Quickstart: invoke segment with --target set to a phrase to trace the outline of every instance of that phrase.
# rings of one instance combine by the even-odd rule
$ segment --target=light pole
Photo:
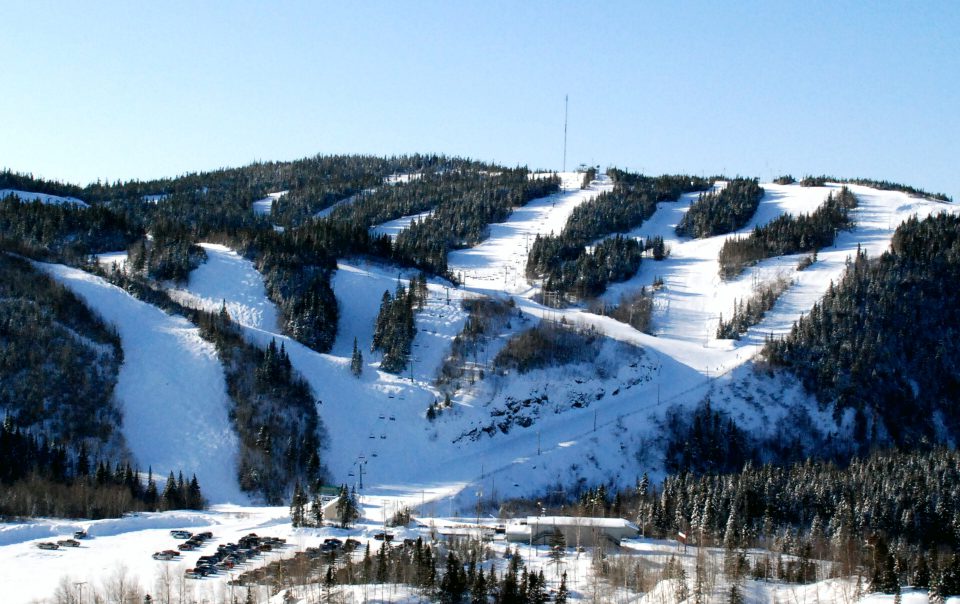
[[[83,600],[82,596],[83,594],[83,586],[87,583],[85,582],[77,582],[74,584],[77,588],[79,593],[79,604],[82,604]]]
[[[482,494],[482,490],[478,490],[476,493],[477,499],[477,522],[478,532],[480,532],[480,520],[481,508]],[[481,535],[482,537],[482,532]]]

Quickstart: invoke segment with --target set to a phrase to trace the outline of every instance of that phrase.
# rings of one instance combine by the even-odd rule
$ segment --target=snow
[[[315,214],[315,218],[324,218],[329,216],[336,208],[351,204],[362,195],[371,193],[376,190],[372,187],[371,189],[367,189],[357,194],[351,195],[342,199],[321,210]]]
[[[67,197],[41,193],[24,191],[12,189],[0,189],[0,202],[8,197],[16,195],[22,201],[26,202],[39,201],[42,203],[56,205],[64,204],[75,205],[81,207],[89,207],[84,201],[74,197]]]
[[[126,251],[118,251],[116,252],[111,252],[100,254],[96,257],[99,264],[109,269],[115,264],[118,268],[123,268],[127,262],[128,254]]]
[[[127,444],[142,472],[152,467],[156,479],[163,480],[169,471],[182,470],[187,478],[195,472],[206,497],[212,502],[246,502],[247,498],[239,490],[236,478],[237,439],[227,417],[228,402],[224,375],[213,345],[199,337],[198,329],[182,317],[170,316],[155,307],[137,300],[119,288],[80,270],[54,264],[37,264],[40,268],[68,287],[119,331],[124,354],[115,391],[123,416],[121,428]]]
[[[341,308],[337,339],[330,354],[318,354],[280,334],[257,272],[248,262],[222,247],[205,245],[210,260],[191,275],[187,289],[199,305],[215,310],[224,299],[231,314],[247,327],[248,339],[264,347],[272,338],[284,342],[293,363],[313,388],[330,440],[324,459],[337,482],[364,462],[366,483],[376,488],[404,486],[409,491],[440,485],[456,505],[467,505],[476,488],[505,497],[538,491],[572,473],[590,480],[616,480],[648,469],[656,474],[659,461],[654,453],[640,469],[628,452],[647,448],[666,409],[674,405],[693,405],[714,389],[742,423],[768,429],[790,413],[804,413],[824,431],[836,430],[828,411],[819,410],[795,383],[752,377],[747,365],[769,331],[783,333],[840,275],[859,242],[872,254],[881,253],[898,223],[910,215],[950,209],[954,207],[900,194],[853,186],[860,199],[854,231],[841,234],[835,246],[821,251],[817,263],[802,272],[795,271],[798,257],[770,259],[729,282],[720,281],[716,257],[725,236],[696,240],[676,237],[672,229],[697,195],[686,195],[679,202],[661,204],[654,216],[630,236],[664,236],[672,253],[666,261],[646,260],[634,280],[611,287],[608,300],[662,276],[666,286],[656,295],[655,336],[641,333],[624,324],[574,308],[559,310],[544,308],[533,300],[539,286],[522,276],[528,242],[538,234],[559,233],[575,206],[613,187],[603,176],[581,191],[579,173],[565,173],[561,192],[515,210],[505,223],[490,226],[489,238],[474,248],[450,253],[450,269],[463,277],[463,288],[433,280],[427,308],[418,313],[412,372],[399,376],[378,372],[378,355],[370,351],[373,325],[383,292],[407,282],[414,273],[383,265],[342,261],[332,283]],[[436,372],[467,317],[458,302],[463,296],[511,296],[522,317],[482,353],[487,364],[508,336],[545,318],[592,326],[610,338],[595,363],[486,379],[464,387],[454,396],[454,407],[431,424],[423,419],[427,405],[443,396],[434,383]],[[753,285],[782,274],[796,281],[771,313],[738,343],[714,338],[718,314],[731,310],[735,299],[748,295]],[[745,232],[782,214],[814,211],[837,185],[815,188],[764,184],[767,192]],[[478,432],[510,402],[533,398],[545,400],[524,411],[535,423],[533,429],[514,426],[507,435],[495,430],[492,437]],[[757,411],[727,392],[733,384],[752,379],[751,392],[771,391],[781,402]],[[355,337],[366,362],[360,380],[347,371]]]
[[[399,233],[408,228],[415,222],[421,221],[433,214],[433,209],[419,214],[404,216],[375,226],[370,229],[371,234],[376,236],[387,235],[391,237],[391,239],[395,239]]]
[[[625,482],[648,470],[654,480],[663,470],[657,447],[663,415],[671,406],[692,407],[707,395],[746,428],[769,432],[794,414],[806,414],[814,428],[825,432],[844,430],[790,378],[755,376],[749,363],[768,333],[784,333],[840,276],[859,245],[874,257],[886,249],[894,229],[908,216],[957,211],[957,206],[853,185],[860,206],[852,213],[856,226],[818,254],[818,261],[804,271],[796,270],[799,255],[766,260],[729,282],[718,279],[717,253],[728,235],[698,240],[677,237],[672,230],[697,195],[660,205],[654,216],[629,236],[664,236],[671,255],[660,263],[646,258],[633,280],[612,286],[604,298],[615,303],[621,294],[662,279],[665,286],[655,294],[654,336],[579,308],[547,309],[534,301],[540,287],[523,276],[527,247],[537,234],[559,233],[575,206],[613,187],[603,176],[581,191],[579,173],[565,173],[561,192],[516,209],[504,223],[490,226],[489,238],[474,248],[450,253],[449,269],[462,277],[463,287],[432,279],[427,307],[418,312],[412,370],[400,376],[379,372],[379,355],[370,351],[373,326],[383,292],[408,283],[414,272],[357,260],[341,261],[332,283],[340,306],[338,337],[329,355],[314,352],[279,333],[277,309],[266,297],[262,279],[250,262],[221,245],[203,244],[209,258],[174,295],[182,302],[216,311],[224,302],[251,342],[265,347],[273,338],[284,344],[294,366],[312,388],[330,440],[322,456],[334,483],[357,484],[362,467],[367,516],[377,521],[399,505],[412,505],[436,526],[440,514],[475,509],[478,498],[488,502],[572,486],[577,480]],[[223,376],[212,350],[185,321],[149,308],[99,280],[74,269],[45,266],[120,329],[126,356],[117,393],[124,407],[124,432],[139,462],[163,473],[170,467],[195,467],[206,494],[215,501],[241,501],[234,478],[235,439],[227,422]],[[22,560],[13,565],[0,564],[0,574],[44,567],[88,577],[102,576],[120,558],[145,578],[157,564],[147,556],[166,537],[149,523],[166,523],[161,514],[102,542],[117,539],[86,566],[74,567],[78,552],[41,552],[27,542],[75,524],[52,521],[2,526],[0,555]],[[431,423],[424,418],[427,405],[443,398],[435,375],[467,317],[459,302],[465,297],[489,295],[513,300],[517,314],[477,357],[489,376],[455,391],[452,407]],[[543,319],[590,325],[607,337],[593,362],[502,376],[493,376],[488,365],[508,337]],[[779,276],[795,281],[770,313],[739,342],[715,338],[717,320],[758,284]],[[813,212],[838,185],[811,188],[763,183],[766,193],[746,232],[785,213]],[[751,582],[745,587],[746,601],[851,601],[852,586],[848,580],[830,580],[803,587]],[[259,522],[277,531],[290,531],[284,511],[256,508],[219,509],[171,521],[216,526],[213,532],[245,531]],[[531,426],[483,432],[511,402],[527,401],[517,413],[535,421]],[[588,599],[589,562],[569,559],[566,569],[578,583],[578,597]],[[642,542],[638,547],[661,562],[672,552],[670,543]],[[358,380],[348,370],[355,337],[364,356],[364,372]],[[636,602],[670,602],[670,584],[661,584]],[[51,593],[53,585],[18,587],[25,599]],[[394,237],[416,217],[376,227]],[[520,547],[522,554],[545,564],[547,551]],[[904,602],[925,601],[925,594],[908,592]],[[862,601],[873,604],[889,600],[873,594]],[[323,532],[302,533],[304,544]]]
[[[563,229],[569,216],[578,205],[605,192],[611,191],[613,187],[612,181],[606,176],[602,176],[585,190],[580,190],[583,174],[573,172],[558,174],[561,178],[561,191],[553,195],[532,201],[521,208],[515,209],[505,223],[491,225],[488,238],[475,247],[449,253],[448,264],[450,272],[459,276],[465,287],[473,291],[488,293],[505,292],[518,295],[529,295],[534,291],[526,280],[524,274],[528,250],[537,235],[559,234]]]
[[[271,214],[273,206],[278,200],[289,192],[288,190],[281,191],[272,193],[268,193],[267,196],[259,200],[253,202],[253,210],[256,215],[261,216],[267,216]]]
[[[384,178],[384,184],[388,185],[405,184],[415,180],[419,180],[422,176],[422,173],[411,173],[403,174],[400,173],[391,175]]]
[[[471,527],[493,528],[498,520],[470,514],[461,517],[437,515],[437,507],[395,497],[364,496],[361,501],[362,518],[353,528],[292,528],[287,507],[245,507],[222,505],[200,512],[171,512],[140,514],[117,519],[79,521],[44,519],[0,525],[0,581],[4,586],[4,601],[13,604],[52,599],[59,583],[74,591],[83,582],[85,600],[103,591],[123,572],[127,580],[160,601],[164,583],[190,601],[224,602],[232,600],[228,581],[243,572],[321,544],[326,537],[355,538],[362,544],[352,555],[358,562],[368,544],[374,555],[383,544],[373,536],[383,530],[383,519],[404,505],[410,506],[417,521],[411,525],[389,529],[397,541],[422,537],[425,542],[444,532],[470,533]],[[684,566],[691,603],[698,555],[707,570],[705,584],[708,602],[726,602],[730,584],[718,571],[723,566],[723,548],[682,548],[674,541],[637,538],[624,540],[619,551],[610,551],[607,555],[639,562],[645,570],[646,585],[637,585],[632,577],[626,585],[613,586],[599,579],[593,569],[593,549],[578,553],[571,542],[558,563],[551,557],[549,546],[513,543],[497,538],[487,544],[494,557],[482,562],[485,572],[494,566],[501,577],[509,563],[505,552],[516,551],[528,569],[543,572],[550,590],[559,587],[561,573],[566,573],[570,601],[635,602],[650,604],[675,603],[676,579],[660,579],[660,570],[671,557]],[[872,593],[857,599],[855,578],[832,578],[805,585],[747,579],[741,584],[745,602],[758,604],[770,602],[806,602],[880,604],[894,601],[894,595]],[[197,580],[182,579],[184,570],[192,566],[199,556],[211,554],[218,545],[236,541],[249,532],[286,539],[285,547],[260,555],[232,571]],[[405,586],[372,584],[338,587],[342,594],[352,593],[356,601],[423,602],[417,591]],[[183,552],[179,561],[162,562],[151,559],[152,552],[174,548],[179,542],[168,533],[175,528],[193,532],[210,531],[215,536],[198,551]],[[47,551],[37,549],[37,542],[67,538],[82,528],[91,537],[81,541],[81,547]],[[317,602],[317,587],[288,587],[296,602]],[[256,601],[284,602],[284,592],[274,594],[269,585],[255,588]],[[904,587],[901,601],[910,604],[927,604],[926,592]],[[820,575],[828,576],[829,562],[818,563]],[[748,557],[765,555],[761,550],[749,550]],[[947,599],[949,604],[958,604],[960,597]],[[232,595],[246,597],[246,588]]]
[[[151,203],[156,204],[169,198],[170,194],[165,193],[161,194],[154,194],[146,195],[142,196],[142,200],[147,203]]]
[[[200,243],[207,255],[207,261],[191,273],[188,284],[184,290],[174,290],[169,293],[181,303],[213,312],[219,311],[224,303],[233,320],[245,326],[274,331],[278,330],[278,311],[273,303],[267,298],[265,286],[262,277],[252,264],[225,246],[211,243]]]

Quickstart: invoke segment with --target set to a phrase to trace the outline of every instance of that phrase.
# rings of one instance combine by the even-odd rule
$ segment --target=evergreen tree
[[[340,523],[341,528],[348,528],[359,518],[360,514],[355,491],[348,490],[345,484],[340,487],[340,492],[336,508]]]
[[[559,586],[554,600],[555,604],[567,604],[568,593],[567,584],[566,586],[567,575],[565,571],[561,576],[561,581]]]
[[[299,480],[295,486],[290,506],[290,514],[293,527],[301,527],[305,525],[306,513],[305,509],[308,499],[301,486]]]
[[[314,526],[319,527],[323,527],[323,504],[320,497],[319,492],[315,494],[311,503],[310,514],[311,521]]]
[[[351,371],[354,376],[358,377],[361,375],[363,368],[363,359],[362,354],[358,348],[357,339],[355,336],[353,344],[353,349],[351,359]]]
[[[168,476],[162,495],[162,506],[164,510],[182,509],[181,490],[177,488],[177,483],[172,470]]]
[[[204,501],[198,480],[195,474],[193,474],[187,488],[187,495],[185,503],[185,507],[188,509],[199,510],[204,508]]]
[[[487,604],[488,600],[488,584],[482,568],[478,568],[475,578],[470,588],[471,594],[471,604]]]
[[[448,552],[445,567],[445,571],[440,583],[439,589],[440,601],[449,604],[454,604],[462,601],[468,587],[462,563],[453,552]]]
[[[153,477],[151,466],[148,470],[148,476],[147,485],[144,494],[144,502],[148,509],[155,509],[159,500],[159,495],[156,483]]]

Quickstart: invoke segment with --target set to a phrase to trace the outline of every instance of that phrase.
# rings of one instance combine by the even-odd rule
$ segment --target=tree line
[[[807,175],[800,181],[800,185],[806,187],[822,187],[830,183],[851,184],[869,187],[881,190],[902,192],[912,196],[924,197],[948,203],[952,203],[952,198],[943,193],[933,193],[912,186],[885,180],[881,180],[865,178],[837,178],[825,175],[817,176]],[[782,184],[794,184],[791,176],[789,181]]]
[[[767,311],[773,308],[780,296],[792,285],[792,281],[780,276],[771,282],[758,285],[751,297],[745,300],[735,300],[734,309],[731,318],[725,322],[721,313],[716,333],[717,339],[732,339],[739,340],[741,335],[745,334],[750,327],[759,323],[763,318]]]
[[[0,252],[0,402],[0,408],[23,429],[41,429],[60,442],[123,447],[123,438],[117,428],[121,421],[121,413],[113,396],[123,355],[119,335],[73,293],[23,259]]]
[[[610,168],[607,173],[614,181],[614,189],[575,207],[560,235],[537,236],[530,247],[526,267],[526,276],[531,279],[543,279],[543,291],[561,295],[564,299],[593,297],[605,291],[608,283],[626,280],[635,275],[645,251],[653,250],[655,259],[661,259],[667,254],[661,237],[642,242],[619,234],[593,243],[597,239],[611,233],[624,233],[638,227],[655,212],[658,202],[677,200],[682,193],[708,188],[709,182],[701,178],[679,175],[666,175],[654,178]]]
[[[838,231],[853,228],[853,222],[848,213],[857,206],[857,197],[844,186],[838,193],[830,192],[823,204],[810,214],[795,216],[784,214],[763,226],[757,226],[747,237],[733,237],[725,241],[718,258],[720,276],[725,279],[736,277],[747,267],[767,258],[790,254],[814,251],[833,244]]]
[[[274,340],[263,350],[244,340],[241,327],[232,320],[224,305],[219,312],[209,312],[183,306],[172,300],[166,292],[155,288],[144,278],[122,272],[101,273],[139,299],[186,318],[198,326],[201,336],[215,345],[225,372],[227,392],[233,405],[228,414],[240,441],[238,482],[243,490],[261,495],[268,503],[275,504],[286,500],[297,482],[308,486],[312,493],[321,486],[327,472],[320,455],[325,442],[325,431],[309,386],[294,370],[283,344],[278,347]]]
[[[412,280],[407,288],[398,282],[394,296],[388,291],[384,291],[374,328],[371,351],[382,351],[381,369],[391,373],[401,373],[409,364],[411,345],[416,334],[415,309],[423,309],[428,293],[425,274],[421,273],[418,277]]]
[[[914,217],[904,222],[893,235],[890,251],[873,260],[859,249],[838,284],[831,284],[823,299],[797,321],[786,338],[768,340],[763,352],[770,365],[792,372],[824,405],[833,404],[838,418],[847,410],[853,411],[853,443],[862,450],[875,444],[915,446],[955,439],[960,432],[957,403],[960,385],[957,327],[960,323],[960,304],[953,293],[960,287],[960,218],[946,213],[920,220]]]
[[[128,512],[176,509],[203,509],[204,499],[196,475],[186,481],[181,471],[177,480],[171,472],[163,490],[159,491],[151,469],[144,483],[139,468],[134,468],[127,462],[113,462],[108,458],[91,456],[85,443],[69,445],[51,438],[35,430],[24,430],[8,414],[0,427],[0,506],[0,517],[31,517],[44,516],[99,519],[120,516]]]
[[[754,215],[764,192],[757,179],[736,178],[728,182],[720,191],[700,193],[697,201],[692,204],[674,229],[678,235],[696,238],[704,238],[733,232],[745,226]]]

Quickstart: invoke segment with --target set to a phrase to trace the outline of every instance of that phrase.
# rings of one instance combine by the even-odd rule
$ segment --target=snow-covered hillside
[[[552,310],[535,302],[540,286],[523,275],[528,247],[537,234],[559,233],[574,208],[613,186],[604,176],[581,190],[581,174],[562,174],[562,191],[515,210],[505,223],[492,225],[483,244],[449,254],[449,267],[463,285],[431,279],[426,307],[417,313],[412,367],[401,376],[380,372],[378,354],[371,352],[373,326],[384,293],[407,283],[416,273],[355,258],[340,262],[332,284],[340,306],[338,337],[329,355],[314,352],[280,333],[278,308],[267,298],[263,279],[250,262],[225,246],[203,243],[208,258],[173,295],[180,303],[216,311],[223,305],[257,346],[282,341],[294,367],[311,386],[328,436],[323,458],[333,484],[363,485],[367,522],[358,532],[367,539],[390,510],[407,504],[426,516],[455,515],[516,496],[539,494],[604,481],[627,485],[645,470],[655,478],[664,471],[660,448],[664,415],[669,408],[692,408],[707,395],[747,429],[768,434],[789,414],[804,414],[814,430],[837,431],[832,417],[788,378],[754,374],[750,362],[768,333],[785,333],[841,275],[858,246],[875,256],[885,251],[895,228],[907,217],[957,209],[954,205],[858,186],[850,187],[859,199],[852,231],[840,233],[834,245],[819,251],[816,263],[800,272],[797,255],[766,260],[727,282],[718,277],[717,253],[728,235],[696,240],[675,236],[674,228],[698,194],[660,204],[654,216],[629,236],[663,236],[670,253],[662,262],[645,258],[635,278],[612,286],[603,297],[613,303],[624,293],[663,281],[656,293],[652,336],[579,307]],[[163,473],[171,467],[197,473],[206,495],[214,502],[245,501],[236,484],[236,438],[229,425],[223,372],[214,349],[183,319],[172,317],[83,272],[56,265],[41,265],[119,329],[125,354],[117,395],[124,413],[123,432],[138,463]],[[0,561],[17,559],[14,569],[34,569],[93,582],[109,575],[121,561],[148,587],[162,565],[148,558],[153,550],[169,547],[168,527],[202,526],[231,539],[248,531],[277,532],[301,548],[340,531],[291,531],[285,508],[220,508],[197,514],[170,513],[97,523],[41,522],[4,526],[0,533]],[[489,365],[508,338],[546,318],[594,327],[604,337],[589,362],[498,376]],[[453,406],[431,422],[425,417],[428,406],[444,398],[436,374],[467,319],[462,299],[489,296],[512,303],[510,319],[482,345],[476,360],[486,375],[474,383],[464,379],[453,392]],[[770,313],[739,342],[715,338],[718,319],[760,284],[781,276],[794,282]],[[815,187],[763,184],[766,192],[754,217],[741,234],[785,214],[811,213],[838,185]],[[809,599],[850,601],[853,585],[833,579],[798,589],[750,582],[746,601]],[[34,543],[82,526],[97,536],[78,551],[40,552]],[[567,563],[586,599],[589,564],[572,557]],[[662,563],[673,544],[638,541],[634,546]],[[51,595],[53,585],[19,587],[15,602]],[[364,371],[358,379],[348,369],[355,340],[364,356]],[[665,582],[639,601],[670,601]],[[546,551],[524,549],[522,553],[548,570]],[[377,228],[394,235],[410,224],[410,217]],[[226,588],[222,578],[202,584],[212,598]],[[906,593],[903,601],[926,601],[925,593]]]
[[[266,296],[262,279],[250,262],[223,246],[203,244],[209,260],[191,274],[188,285],[173,295],[183,303],[216,311],[223,303],[251,341],[265,347],[272,338],[284,344],[294,366],[312,386],[329,438],[324,460],[335,483],[356,481],[363,466],[366,487],[419,489],[436,486],[467,504],[476,488],[504,497],[534,493],[571,480],[618,482],[648,470],[655,475],[662,469],[656,448],[663,412],[673,406],[693,406],[709,392],[745,425],[767,430],[785,415],[800,410],[825,432],[835,430],[829,412],[820,409],[788,379],[754,376],[747,365],[768,333],[784,333],[840,276],[859,245],[873,255],[883,252],[896,226],[910,215],[955,210],[953,205],[857,186],[852,188],[859,198],[853,231],[840,233],[835,245],[820,251],[817,262],[802,272],[796,269],[799,256],[768,259],[729,282],[719,279],[717,253],[728,235],[695,240],[675,236],[674,228],[697,194],[684,195],[680,201],[661,203],[652,218],[630,236],[663,236],[671,253],[664,261],[645,260],[633,280],[612,286],[604,297],[613,302],[624,292],[664,281],[656,294],[652,336],[581,308],[549,309],[534,301],[540,285],[528,282],[523,272],[528,246],[536,234],[560,233],[574,207],[613,187],[605,176],[581,190],[581,174],[562,174],[562,191],[515,210],[504,224],[491,225],[488,238],[477,247],[450,253],[449,266],[462,280],[460,288],[439,280],[430,282],[430,299],[418,314],[412,368],[402,376],[379,372],[379,357],[370,350],[373,326],[383,294],[414,275],[391,266],[342,261],[332,283],[341,309],[337,340],[330,354],[317,354],[278,332],[278,310]],[[497,377],[486,367],[487,379],[459,385],[451,408],[432,423],[424,418],[428,406],[444,398],[434,378],[467,317],[459,302],[465,296],[492,296],[512,300],[518,316],[484,347],[482,363],[488,365],[507,338],[545,317],[593,327],[608,338],[592,363]],[[770,313],[739,342],[715,338],[719,315],[732,312],[735,300],[749,296],[755,284],[783,275],[794,282]],[[816,187],[764,184],[766,192],[754,217],[742,234],[783,214],[812,213],[838,185]],[[57,269],[71,286],[101,293],[87,298],[110,320],[126,320],[115,312],[117,302],[101,292],[113,291],[75,272]],[[134,368],[129,356],[123,384],[150,383],[185,370],[170,371],[172,351],[162,353],[164,361]],[[182,439],[181,456],[200,458],[211,439]],[[365,370],[358,380],[348,370],[354,339],[365,357]],[[209,390],[192,389],[193,396],[223,397],[212,384]],[[748,401],[764,393],[773,393],[761,410]],[[131,329],[130,350],[138,348]],[[226,423],[213,423],[218,432]]]
[[[26,202],[39,201],[45,204],[68,204],[83,207],[87,207],[86,202],[74,197],[67,197],[41,193],[24,191],[12,189],[0,189],[0,201],[12,196],[18,197],[21,201]]]
[[[253,202],[253,210],[256,215],[267,216],[271,214],[273,206],[277,201],[289,192],[285,190],[267,194],[267,196],[263,198]]]
[[[213,345],[201,338],[197,329],[184,318],[168,315],[155,307],[137,300],[122,290],[82,271],[60,265],[37,264],[42,269],[75,292],[120,333],[124,357],[115,392],[123,416],[122,433],[142,472],[152,467],[156,479],[163,480],[168,471],[182,469],[186,475],[196,473],[206,497],[213,502],[247,502],[237,484],[237,440],[228,419],[228,401],[223,372]]]

